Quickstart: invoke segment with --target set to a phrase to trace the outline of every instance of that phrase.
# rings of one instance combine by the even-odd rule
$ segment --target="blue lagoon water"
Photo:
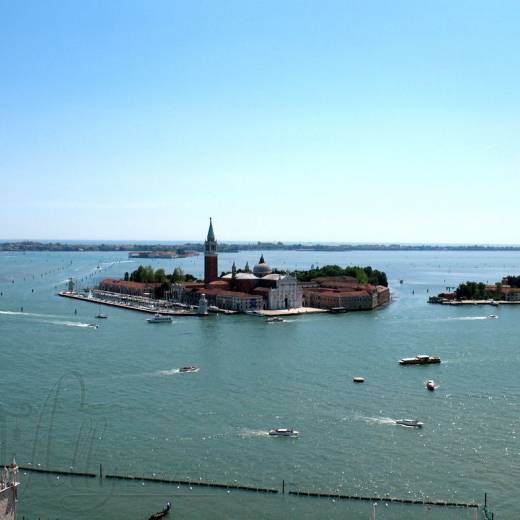
[[[267,323],[257,317],[239,316],[176,319],[172,325],[149,326],[143,314],[105,307],[110,317],[96,329],[89,327],[99,309],[94,305],[56,297],[70,275],[86,285],[103,276],[118,276],[136,268],[140,261],[128,261],[126,253],[0,253],[0,462],[15,454],[19,464],[84,471],[125,474],[236,483],[252,486],[281,488],[283,479],[287,490],[302,490],[482,503],[485,491],[500,518],[520,517],[515,488],[520,476],[520,383],[520,344],[518,330],[520,307],[446,307],[426,304],[428,296],[467,280],[495,281],[507,274],[520,274],[520,252],[364,252],[330,253],[272,251],[266,255],[271,265],[281,268],[306,268],[330,263],[368,265],[387,271],[393,295],[392,305],[374,312],[294,317],[283,323]],[[147,483],[21,474],[19,514],[45,518],[146,518],[172,497],[179,518],[369,518],[375,506],[377,518],[475,518],[474,510],[353,502],[175,486]],[[171,272],[176,265],[200,276],[204,257],[148,262]],[[219,255],[219,270],[257,262],[260,252]],[[401,367],[397,360],[422,353],[441,356],[440,366]],[[269,438],[268,429],[289,426],[302,432],[299,439]],[[393,419],[412,417],[425,422],[422,431],[395,426]],[[183,365],[199,365],[200,373],[183,375],[176,370]],[[440,387],[433,393],[424,389],[425,380],[434,378]],[[351,383],[356,374],[367,378],[363,386]],[[484,319],[494,312],[498,320]]]

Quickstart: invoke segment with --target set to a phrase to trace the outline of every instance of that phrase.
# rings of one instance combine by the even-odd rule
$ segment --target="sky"
[[[517,202],[520,191],[520,5],[518,1],[443,0],[429,1],[166,0],[0,1],[0,239],[203,240],[212,216],[218,241],[245,240],[520,244],[520,213]]]

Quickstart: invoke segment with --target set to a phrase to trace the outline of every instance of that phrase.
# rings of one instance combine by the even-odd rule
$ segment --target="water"
[[[368,313],[303,316],[268,325],[260,318],[237,316],[176,319],[173,324],[150,326],[143,314],[106,307],[109,318],[90,328],[99,309],[94,305],[56,297],[69,275],[86,285],[103,276],[119,276],[138,267],[139,261],[128,261],[126,253],[1,253],[0,263],[0,461],[15,455],[19,464],[97,472],[101,462],[104,472],[208,480],[280,489],[283,478],[287,489],[435,499],[462,502],[482,501],[486,491],[501,519],[519,516],[515,485],[520,476],[520,408],[518,317],[520,307],[447,307],[426,304],[428,296],[467,280],[495,281],[507,274],[520,274],[520,252],[363,252],[329,253],[279,251],[268,254],[270,264],[284,269],[329,263],[371,265],[388,273],[394,302],[385,309]],[[275,495],[271,496],[135,482],[125,483],[29,474],[21,476],[19,514],[55,518],[145,518],[172,497],[180,518],[370,518],[373,504]],[[377,518],[475,518],[473,511],[380,503],[376,508]],[[186,271],[201,275],[203,257],[174,260],[147,260],[155,267],[183,267]],[[401,367],[397,359],[422,353],[439,355],[444,362],[438,366]],[[254,265],[261,253],[247,252],[220,256],[219,270],[229,269],[232,263]],[[288,426],[302,432],[298,439],[268,437],[269,428]],[[426,424],[421,431],[394,425],[396,418],[418,418]],[[433,378],[440,387],[433,393],[424,389],[425,380]],[[179,366],[199,365],[199,373],[178,373]],[[351,382],[356,374],[367,378],[361,386]],[[497,320],[484,319],[491,313],[499,315]]]

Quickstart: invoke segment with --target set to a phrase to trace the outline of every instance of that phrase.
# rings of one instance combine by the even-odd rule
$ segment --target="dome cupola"
[[[263,254],[262,254],[258,264],[255,265],[253,269],[253,274],[258,277],[262,277],[268,275],[272,273],[272,270],[268,263],[264,260]]]

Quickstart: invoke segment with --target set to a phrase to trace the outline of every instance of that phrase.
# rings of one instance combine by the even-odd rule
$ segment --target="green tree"
[[[185,275],[183,269],[179,267],[176,267],[173,272],[172,279],[172,281],[176,283],[185,281]]]

